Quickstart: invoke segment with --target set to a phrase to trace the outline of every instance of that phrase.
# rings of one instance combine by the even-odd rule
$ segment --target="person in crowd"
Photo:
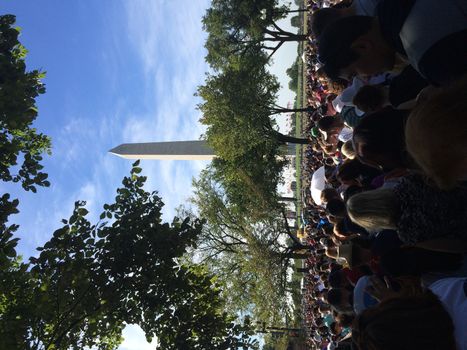
[[[467,1],[449,0],[441,2],[434,0],[381,0],[375,17],[367,16],[352,16],[339,19],[326,26],[319,40],[319,57],[327,76],[349,79],[355,75],[369,76],[391,71],[400,71],[408,62],[424,77],[433,84],[447,84],[461,75],[467,72],[467,48],[465,44],[467,40]]]
[[[309,0],[307,6],[313,13],[308,19],[308,27],[318,26],[322,36],[310,36],[304,47],[306,105],[313,107],[313,111],[303,113],[302,132],[309,137],[309,144],[304,147],[301,166],[302,182],[302,243],[308,246],[308,256],[304,261],[302,310],[309,349],[347,348],[351,339],[363,349],[384,344],[385,337],[394,337],[384,328],[373,328],[363,336],[380,337],[361,341],[358,328],[346,335],[338,330],[351,326],[354,315],[351,305],[363,315],[372,308],[365,295],[376,290],[368,281],[370,275],[387,276],[398,281],[410,277],[419,287],[432,287],[454,324],[454,336],[459,348],[456,332],[459,326],[466,328],[455,316],[456,307],[466,313],[459,295],[461,282],[447,282],[452,279],[462,279],[467,275],[465,193],[467,146],[464,122],[466,89],[456,82],[465,66],[465,55],[451,56],[464,50],[463,30],[466,0],[375,0],[373,12],[358,16],[352,11],[364,1]],[[321,192],[322,206],[317,206],[310,195],[311,174],[324,165],[327,188]],[[349,127],[349,137],[338,137],[344,127]],[[433,8],[445,10],[435,19]],[[405,349],[400,342],[388,347]],[[340,40],[329,41],[335,33]],[[411,339],[407,344],[412,345],[418,343]]]
[[[350,140],[344,143],[341,148],[341,152],[346,159],[354,159],[356,155],[353,146],[353,142]]]
[[[376,14],[376,10],[379,0],[357,0],[352,2],[349,4],[343,2],[332,7],[324,8],[317,10],[312,17],[312,33],[318,38],[329,24],[341,18],[357,15],[368,16],[373,16]]]
[[[362,163],[375,167],[387,172],[397,169],[409,167],[410,164],[405,147],[404,125],[408,115],[408,111],[395,110],[391,108],[385,108],[382,110],[365,116],[360,123],[354,130],[353,135],[353,144],[356,156]]]
[[[383,229],[397,230],[400,239],[406,244],[414,244],[426,241],[435,240],[440,248],[446,244],[446,248],[451,245],[455,249],[464,249],[467,241],[467,189],[460,189],[448,192],[442,191],[426,183],[421,175],[413,174],[405,177],[392,189],[383,188],[362,192],[351,197],[347,202],[347,212],[352,221],[370,231],[377,231]],[[454,242],[449,242],[450,238]]]
[[[449,88],[444,89],[416,107],[409,116],[405,128],[405,140],[408,152],[423,171],[429,177],[442,189],[449,190],[461,185],[467,180],[467,74]]]
[[[338,198],[339,198],[339,194],[336,189],[332,188],[326,188],[322,190],[320,198],[323,205],[325,205],[330,201],[333,199]]]
[[[352,329],[352,339],[356,349],[363,350],[369,349],[382,350],[402,349],[413,350],[436,350],[441,349],[456,350],[456,346],[452,319],[439,300],[432,293],[426,293],[422,295],[394,298],[385,301],[375,307],[365,310],[355,319]]]
[[[467,288],[467,277],[441,279],[431,284],[427,289],[414,285],[408,287],[402,283],[400,290],[396,291],[393,284],[389,279],[385,279],[385,284],[381,279],[373,278],[371,292],[380,302],[377,306],[367,309],[355,318],[352,327],[352,337],[355,347],[362,350],[370,348],[379,350],[392,349],[455,349],[459,350],[467,349]]]
[[[327,295],[326,300],[334,309],[340,313],[349,314],[353,314],[353,292],[345,288],[333,288],[328,291]]]
[[[381,175],[382,173],[381,171],[373,167],[371,167],[362,163],[357,159],[344,161],[338,168],[337,173],[337,179],[344,185],[356,185],[367,189],[371,187],[371,183],[374,178]]]
[[[465,273],[463,269],[464,255],[457,253],[442,252],[414,247],[402,247],[398,249],[391,250],[389,254],[383,254],[379,261],[381,269],[384,273],[393,277],[404,276],[410,276],[425,277],[428,279],[443,277],[454,276]]]
[[[344,123],[343,119],[338,115],[333,116],[328,116],[321,118],[318,122],[317,126],[318,128],[325,138],[326,142],[333,144],[337,144],[338,141],[345,142],[352,138],[352,129],[348,128]]]
[[[353,103],[357,108],[366,113],[376,112],[380,110],[389,105],[389,91],[388,87],[380,85],[366,85],[361,87],[354,97],[353,99]]]

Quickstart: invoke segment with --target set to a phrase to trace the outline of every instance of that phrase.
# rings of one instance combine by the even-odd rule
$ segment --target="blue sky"
[[[118,186],[131,167],[131,162],[111,155],[107,151],[121,143],[199,139],[204,129],[198,122],[200,115],[195,106],[199,101],[193,96],[197,86],[203,83],[204,75],[208,68],[204,61],[205,51],[203,47],[206,35],[202,31],[200,19],[209,5],[209,0],[86,0],[74,1],[52,0],[3,0],[1,12],[17,15],[17,23],[22,29],[20,40],[29,51],[27,58],[28,69],[39,68],[47,72],[45,81],[47,92],[38,99],[39,115],[35,124],[38,130],[50,136],[53,144],[52,156],[44,158],[45,171],[49,174],[50,188],[40,189],[36,194],[24,192],[17,186],[2,183],[2,192],[9,192],[20,200],[20,213],[11,220],[20,225],[19,234],[21,239],[18,249],[26,258],[35,253],[35,248],[44,243],[59,226],[61,218],[68,218],[77,199],[86,200],[91,219],[97,218],[104,203],[111,201]],[[185,202],[191,191],[191,178],[206,166],[206,162],[160,161],[142,161],[143,173],[148,176],[147,190],[158,190],[166,205],[164,215],[167,221],[174,217],[174,208]],[[279,50],[271,70],[277,73],[282,84],[287,87],[286,68],[290,66],[296,54],[296,45],[288,44]],[[134,327],[128,327],[125,331],[126,340],[120,349],[144,349],[145,341],[141,331]],[[293,99],[290,91],[282,89],[280,101],[284,105]]]

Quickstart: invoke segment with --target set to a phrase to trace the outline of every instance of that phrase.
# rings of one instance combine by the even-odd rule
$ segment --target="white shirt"
[[[337,140],[344,142],[344,143],[352,139],[353,134],[353,130],[350,128],[344,126],[337,138],[339,139]]]
[[[458,350],[467,350],[467,287],[464,286],[467,281],[466,277],[461,278],[446,278],[438,280],[433,283],[428,287],[434,294],[438,296],[444,307],[451,317],[455,328],[455,338]]]

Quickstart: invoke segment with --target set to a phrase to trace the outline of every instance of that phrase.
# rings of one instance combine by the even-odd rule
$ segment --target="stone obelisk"
[[[169,142],[130,143],[122,144],[110,150],[109,152],[121,157],[129,159],[143,159],[166,160],[212,160],[215,155],[211,148],[206,145],[205,141],[173,141]]]
[[[197,140],[193,141],[180,141],[160,142],[138,143],[132,143],[122,144],[110,150],[109,152],[120,157],[128,159],[142,159],[165,160],[212,160],[215,156],[214,151],[207,145],[205,141]],[[286,155],[295,155],[296,144],[288,144]]]

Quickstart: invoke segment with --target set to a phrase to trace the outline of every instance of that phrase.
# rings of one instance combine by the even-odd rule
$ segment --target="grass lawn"
[[[300,284],[303,274],[294,271],[292,275],[292,281],[291,285],[292,293],[292,297],[294,305],[294,325],[301,328],[302,316],[302,306],[301,308],[302,293],[300,288]],[[298,47],[299,64],[296,108],[301,108],[305,105],[306,97],[306,70],[305,65],[301,57],[304,51],[305,42],[299,42]],[[303,158],[302,151],[304,147],[301,145],[297,145],[295,162],[296,168],[296,180],[297,186],[296,190],[297,206],[297,222],[300,222],[300,218],[302,209],[301,186],[301,165]],[[303,113],[295,113],[296,122],[295,137],[304,137],[302,128],[303,122]],[[303,13],[303,25],[302,32],[307,32],[307,13]],[[294,260],[294,268],[302,268],[302,260]]]
[[[301,108],[305,105],[306,97],[306,71],[304,63],[301,57],[304,51],[305,42],[299,42],[298,47],[298,56],[300,57],[299,61],[297,95],[296,108]],[[296,198],[298,199],[297,208],[297,222],[299,222],[302,210],[301,189],[301,171],[302,155],[303,145],[297,145],[296,150],[295,166],[296,172]],[[295,122],[296,128],[295,133],[296,137],[303,137],[302,129],[303,113],[295,113],[296,123]],[[306,11],[303,15],[303,25],[302,32],[306,33],[308,29],[307,26],[307,15]]]

